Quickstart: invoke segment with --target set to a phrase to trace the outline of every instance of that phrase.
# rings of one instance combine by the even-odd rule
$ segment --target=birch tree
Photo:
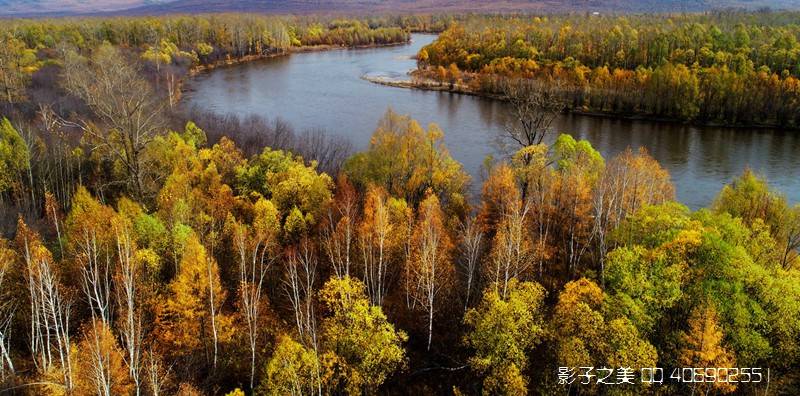
[[[320,291],[320,299],[326,309],[327,314],[322,323],[323,355],[325,374],[323,378],[331,380],[327,385],[333,389],[343,389],[349,394],[373,394],[378,393],[379,386],[395,371],[405,364],[405,352],[402,345],[408,338],[403,331],[395,330],[395,326],[388,321],[381,307],[370,303],[366,295],[363,283],[353,278],[346,277],[341,279],[331,278]],[[344,379],[345,384],[337,384],[339,379]]]
[[[319,358],[315,350],[307,348],[287,335],[282,335],[278,338],[275,350],[265,369],[265,374],[259,389],[260,393],[267,395],[281,396],[286,395],[297,396],[319,394],[321,387],[319,375]]]
[[[483,383],[485,392],[495,394],[527,394],[527,380],[522,372],[527,368],[529,351],[543,341],[546,333],[543,317],[544,298],[546,294],[543,287],[533,282],[522,282],[512,279],[507,286],[507,296],[503,297],[498,292],[499,286],[487,287],[479,304],[474,308],[467,311],[464,322],[470,329],[465,338],[465,343],[476,351],[469,361],[470,365],[477,371],[487,375]],[[515,389],[515,384],[523,384],[522,389]]]
[[[251,357],[250,382],[250,389],[253,389],[256,363],[256,355],[263,301],[262,294],[267,273],[275,259],[276,252],[277,238],[280,228],[280,220],[278,211],[270,201],[260,198],[254,205],[254,219],[252,228],[239,224],[234,224],[234,241],[239,257],[239,287],[241,308],[247,327],[248,339]]]
[[[10,296],[6,289],[6,275],[9,271],[15,259],[15,254],[12,250],[8,248],[6,240],[0,239],[0,342],[0,382],[5,382],[8,377],[15,375],[15,369],[14,364],[11,358],[11,326],[15,308]]]
[[[526,226],[526,218],[528,214],[528,208],[518,204],[507,207],[493,240],[490,262],[490,268],[486,269],[485,278],[494,285],[502,298],[506,297],[509,282],[513,279],[523,280],[530,266],[531,260],[531,248]]]
[[[145,367],[147,384],[147,388],[151,396],[158,396],[162,394],[169,381],[172,367],[166,367],[162,359],[151,349],[145,354]]]
[[[430,350],[433,334],[434,317],[439,303],[437,299],[444,288],[451,282],[454,269],[451,260],[452,243],[445,229],[444,218],[438,199],[435,195],[430,195],[420,204],[417,222],[413,238],[412,258],[413,298],[420,306],[426,317],[428,334],[426,350]]]
[[[68,392],[72,391],[74,385],[71,353],[70,330],[71,298],[62,286],[51,254],[41,242],[38,235],[30,230],[20,218],[18,223],[17,246],[23,258],[30,305],[30,322],[29,345],[35,368],[42,374],[58,373],[61,387]]]
[[[341,278],[350,275],[351,262],[355,247],[353,242],[356,238],[358,210],[358,194],[346,176],[342,175],[338,180],[336,194],[333,205],[329,208],[326,225],[323,230],[322,241],[326,254],[336,277]]]
[[[537,267],[539,279],[543,279],[545,272],[545,263],[549,263],[555,254],[553,236],[558,225],[556,217],[556,175],[550,166],[552,161],[548,156],[548,146],[543,145],[530,146],[520,150],[513,156],[513,165],[518,177],[523,180],[524,195],[523,202],[530,209],[529,222],[530,220],[529,230],[534,258],[531,262]]]
[[[286,266],[284,282],[284,288],[293,311],[295,324],[300,340],[316,351],[318,347],[316,317],[313,300],[314,296],[314,286],[316,282],[318,262],[315,249],[310,240],[303,238],[296,247],[292,248],[287,254]]]
[[[597,250],[596,254],[600,267],[601,286],[605,284],[605,272],[606,256],[610,249],[608,234],[617,227],[631,213],[646,205],[656,205],[674,199],[674,188],[671,182],[669,172],[663,168],[651,157],[647,153],[642,147],[636,155],[628,149],[610,161],[595,189],[593,203],[594,233],[596,237]]]
[[[138,305],[138,290],[137,279],[142,275],[137,261],[135,244],[128,225],[124,224],[117,227],[116,238],[118,264],[116,278],[117,285],[116,292],[116,301],[121,313],[119,324],[119,330],[125,354],[124,359],[137,396],[141,393],[141,358],[143,338],[142,319],[140,309]]]
[[[363,218],[358,230],[364,282],[371,301],[374,305],[382,306],[388,287],[389,267],[393,248],[392,243],[394,230],[386,200],[386,194],[381,188],[372,186],[368,189],[365,199]]]
[[[555,191],[553,206],[557,227],[553,230],[560,257],[560,261],[565,267],[564,277],[571,277],[575,275],[584,256],[591,247],[596,234],[591,218],[593,208],[592,193],[603,171],[605,165],[602,156],[585,140],[576,141],[573,137],[561,134],[552,147],[551,160],[556,168]]]
[[[112,303],[112,284],[114,252],[113,241],[114,233],[112,223],[117,215],[113,209],[100,203],[90,195],[84,187],[79,187],[72,200],[72,208],[66,222],[67,227],[68,247],[71,254],[79,264],[82,282],[81,286],[88,303],[92,317],[97,317],[106,324],[110,323]]]
[[[89,324],[85,325],[81,340],[76,347],[76,380],[75,393],[80,394],[93,394],[101,396],[108,396],[129,394],[134,391],[134,387],[128,374],[123,354],[118,345],[116,339],[109,326],[100,320],[92,320]]]
[[[465,221],[461,223],[459,231],[460,239],[460,269],[463,275],[465,284],[464,301],[465,313],[468,308],[470,303],[471,291],[477,284],[478,271],[481,260],[483,245],[483,239],[484,235],[479,226],[475,217],[468,217]]]

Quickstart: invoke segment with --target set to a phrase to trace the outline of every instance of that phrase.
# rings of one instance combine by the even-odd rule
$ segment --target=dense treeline
[[[285,49],[291,46],[324,44],[351,46],[399,42],[407,40],[406,26],[401,26],[388,20],[371,20],[268,16],[240,14],[223,14],[219,15],[199,15],[131,18],[24,20],[10,20],[3,28],[5,34],[10,34],[31,49],[56,48],[58,44],[69,45],[88,50],[98,46],[103,42],[135,48],[148,48],[159,45],[162,40],[166,40],[183,51],[195,51],[199,55],[206,55],[210,52],[237,57],[258,53],[272,49]],[[210,50],[202,47],[211,46]]]
[[[515,85],[511,104],[516,122],[507,128],[510,156],[485,162],[486,179],[472,181],[443,144],[443,131],[390,111],[381,119],[366,150],[350,155],[350,147],[319,132],[297,133],[279,120],[244,119],[175,110],[163,74],[152,75],[152,50],[123,43],[99,42],[83,49],[56,46],[52,74],[24,89],[29,97],[0,121],[0,392],[26,394],[122,395],[127,394],[482,394],[664,394],[772,392],[791,395],[800,391],[800,212],[749,170],[723,189],[710,208],[692,212],[676,201],[669,174],[643,150],[604,158],[587,142],[562,134],[551,144],[542,143],[557,107],[526,85]],[[637,374],[634,383],[608,387],[574,376],[570,385],[559,384],[561,369],[589,366]],[[712,372],[700,373],[704,381],[685,385],[669,378],[676,367],[708,367],[729,379],[733,368],[760,368],[763,380],[712,381]],[[639,379],[640,368],[664,367],[664,385],[644,385]],[[60,100],[51,103],[34,88],[48,80]],[[40,62],[48,56],[24,45],[18,55]],[[472,183],[479,184],[480,197],[470,197]]]
[[[565,393],[568,387],[557,384],[558,367],[736,367],[770,367],[772,391],[784,393],[796,392],[800,327],[800,213],[749,171],[725,188],[711,207],[693,213],[674,201],[668,173],[644,152],[625,152],[606,162],[588,143],[563,135],[553,144],[523,147],[509,160],[490,164],[479,203],[465,199],[469,178],[442,145],[442,132],[433,126],[426,130],[409,118],[388,112],[377,127],[369,149],[350,158],[336,179],[316,169],[316,162],[268,147],[248,158],[225,136],[210,146],[206,133],[189,122],[182,131],[156,134],[143,148],[141,163],[161,176],[139,186],[130,179],[136,176],[111,153],[89,156],[74,178],[81,182],[68,202],[58,202],[46,181],[28,175],[35,167],[25,139],[7,119],[2,122],[4,211],[34,189],[30,182],[46,184],[41,212],[20,218],[0,245],[3,303],[0,337],[3,386],[34,394],[174,394],[224,393],[235,388],[266,394],[372,394],[401,386],[416,393]],[[767,384],[696,383],[696,387],[713,393],[752,392]],[[689,393],[690,385],[664,384],[661,391]],[[630,393],[657,391],[641,384],[615,388]],[[80,148],[90,151],[101,146],[88,136]],[[120,172],[97,175],[104,162]],[[581,392],[601,392],[596,386],[580,386]]]
[[[311,46],[355,47],[403,43],[410,39],[409,29],[442,29],[448,21],[443,18],[426,17],[412,18],[336,19],[266,16],[239,14],[100,19],[98,18],[34,20],[14,19],[5,21],[0,31],[0,82],[3,102],[19,104],[29,100],[34,103],[54,101],[37,95],[61,97],[48,88],[57,77],[52,77],[64,63],[68,54],[72,52],[87,56],[105,44],[125,49],[128,57],[141,59],[143,67],[157,84],[158,91],[169,95],[171,105],[178,100],[181,79],[193,68],[240,60],[246,60],[286,53],[293,48]]]
[[[558,89],[571,109],[626,115],[641,115],[707,123],[752,125],[759,124],[793,127],[800,126],[800,28],[796,22],[798,14],[790,12],[716,12],[705,14],[602,16],[497,17],[477,17],[455,24],[419,53],[420,75],[464,85],[463,89],[487,93],[502,93],[502,81],[508,78],[531,78]]]

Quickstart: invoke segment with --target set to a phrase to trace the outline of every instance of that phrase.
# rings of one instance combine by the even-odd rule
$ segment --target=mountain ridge
[[[504,0],[498,1],[482,0],[194,0],[0,0],[0,16],[12,17],[103,15],[153,15],[179,13],[247,12],[266,13],[347,13],[364,14],[386,12],[516,12],[549,13],[572,12],[611,12],[615,13],[664,12],[699,12],[724,8],[736,8],[755,9],[766,7],[778,9],[800,9],[800,3],[789,0],[574,0]]]

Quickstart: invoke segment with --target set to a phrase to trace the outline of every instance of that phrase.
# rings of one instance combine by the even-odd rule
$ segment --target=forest
[[[537,80],[546,89],[554,90],[568,108],[575,111],[673,120],[706,124],[797,128],[800,124],[800,30],[797,12],[757,12],[721,11],[701,14],[612,15],[522,16],[474,16],[452,24],[436,41],[419,52],[417,77],[449,85],[454,90],[503,96],[504,80],[521,78]]]
[[[676,200],[670,174],[642,148],[605,158],[588,141],[551,132],[552,118],[562,110],[562,93],[543,88],[538,78],[548,61],[532,55],[546,52],[556,72],[560,56],[593,73],[595,67],[649,74],[674,62],[695,77],[727,65],[673,60],[682,39],[724,55],[732,27],[749,37],[745,56],[750,72],[731,76],[776,78],[781,84],[798,78],[796,26],[786,22],[793,14],[652,17],[618,17],[624,40],[608,45],[608,23],[576,24],[549,47],[547,32],[573,17],[544,18],[452,16],[335,18],[222,15],[132,18],[13,20],[2,28],[0,122],[0,394],[115,395],[630,394],[793,394],[800,392],[800,210],[755,172],[747,170],[724,187],[709,207],[693,211]],[[179,107],[181,82],[194,72],[220,64],[301,50],[407,42],[410,31],[441,31],[443,35],[419,56],[420,65],[460,71],[454,84],[495,77],[502,66],[526,59],[537,66],[499,84],[516,119],[505,131],[510,155],[486,159],[482,177],[470,177],[444,144],[444,131],[388,109],[375,128],[367,148],[357,152],[336,137],[295,131],[285,123],[201,113]],[[531,35],[513,42],[528,49],[525,56],[508,55],[502,36]],[[788,45],[781,68],[770,45],[779,30]],[[645,371],[663,367],[662,382],[642,380]],[[494,18],[500,18],[514,28],[488,28]],[[652,57],[654,42],[663,43],[661,58]]]

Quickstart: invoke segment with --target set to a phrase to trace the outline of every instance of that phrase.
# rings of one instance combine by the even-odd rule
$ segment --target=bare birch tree
[[[492,270],[487,272],[487,278],[499,289],[495,291],[505,299],[509,282],[513,279],[522,280],[522,276],[529,268],[531,261],[531,253],[529,238],[527,234],[526,220],[528,213],[528,206],[517,203],[506,208],[494,238],[491,260]]]
[[[414,288],[413,298],[419,303],[427,318],[428,337],[427,342],[427,350],[430,350],[432,340],[434,316],[437,306],[437,298],[442,290],[451,280],[453,269],[450,261],[451,249],[450,239],[445,230],[443,220],[443,215],[438,200],[435,195],[431,195],[420,204],[418,221],[414,232],[412,273]]]
[[[160,357],[151,350],[147,352],[144,360],[147,377],[147,387],[151,396],[159,396],[163,393],[171,371],[171,367],[166,367]]]
[[[218,280],[216,264],[210,256],[206,261],[207,276],[208,280],[209,306],[211,317],[211,326],[213,341],[213,363],[212,367],[216,370],[218,358],[218,354],[219,334],[217,324],[217,305],[215,302],[215,280]]]
[[[70,341],[70,328],[69,324],[71,308],[71,302],[63,290],[53,266],[53,259],[49,252],[41,243],[36,235],[30,232],[25,224],[20,220],[18,230],[21,241],[27,284],[30,297],[30,327],[29,344],[35,366],[40,373],[47,373],[56,368],[61,372],[63,382],[62,385],[68,393],[73,389],[73,376]]]
[[[111,333],[104,321],[93,320],[85,334],[85,338],[81,345],[88,345],[88,350],[83,352],[89,357],[88,361],[81,361],[80,364],[85,365],[88,370],[81,373],[80,377],[84,381],[89,381],[94,388],[94,393],[99,396],[112,396],[112,373],[110,369],[110,353],[105,347],[105,332]]]
[[[16,374],[10,350],[11,346],[11,337],[10,328],[14,313],[14,307],[6,301],[0,304],[0,382],[5,382],[7,378]]]
[[[358,197],[356,191],[343,174],[338,184],[335,205],[328,210],[328,218],[322,234],[322,242],[325,252],[337,278],[343,278],[350,275],[351,258],[353,253],[353,242],[355,238],[358,213]]]
[[[236,224],[234,231],[234,242],[239,255],[240,272],[240,300],[242,313],[247,325],[248,339],[251,356],[250,383],[250,389],[253,389],[255,373],[257,345],[259,334],[264,284],[268,270],[275,259],[276,236],[279,229],[278,211],[271,202],[261,199],[255,205],[256,214],[253,227],[249,229],[246,225]]]
[[[12,251],[0,244],[0,383],[4,382],[10,376],[15,375],[15,368],[11,356],[10,346],[11,338],[10,330],[15,308],[12,302],[7,295],[4,286],[5,275],[12,264],[14,255]],[[0,243],[6,243],[0,239]]]
[[[105,324],[110,323],[111,285],[111,258],[107,249],[100,247],[97,235],[94,229],[83,228],[80,242],[75,245],[79,249],[77,258],[81,265],[82,287],[88,301],[91,313],[93,318],[98,317]]]
[[[127,372],[128,370],[124,361],[124,353],[120,349],[115,336],[110,326],[98,319],[92,319],[90,323],[84,324],[81,340],[75,348],[76,352],[76,365],[78,372],[75,381],[75,394],[94,394],[100,396],[128,395],[134,392],[134,386]]]
[[[474,216],[469,216],[461,225],[460,230],[461,269],[465,279],[465,292],[464,303],[465,311],[468,309],[472,290],[476,285],[476,280],[481,259],[482,247],[483,233],[479,225]]]
[[[119,327],[121,335],[122,345],[125,352],[124,358],[129,370],[129,374],[134,385],[136,396],[141,395],[141,351],[143,340],[141,317],[137,303],[137,279],[140,275],[135,256],[135,246],[129,230],[123,226],[118,229],[116,234],[118,262],[117,283],[116,291],[117,303],[122,313]]]
[[[313,302],[314,286],[316,279],[317,259],[312,242],[307,239],[303,239],[298,246],[289,252],[286,263],[286,272],[284,282],[285,290],[293,309],[296,325],[300,339],[316,351],[318,346],[317,340],[316,321]]]
[[[382,306],[388,287],[387,280],[389,273],[388,265],[390,260],[391,246],[390,239],[394,231],[387,205],[385,192],[372,186],[367,193],[364,209],[363,219],[359,228],[359,245],[361,253],[363,275],[367,293],[373,305]]]

